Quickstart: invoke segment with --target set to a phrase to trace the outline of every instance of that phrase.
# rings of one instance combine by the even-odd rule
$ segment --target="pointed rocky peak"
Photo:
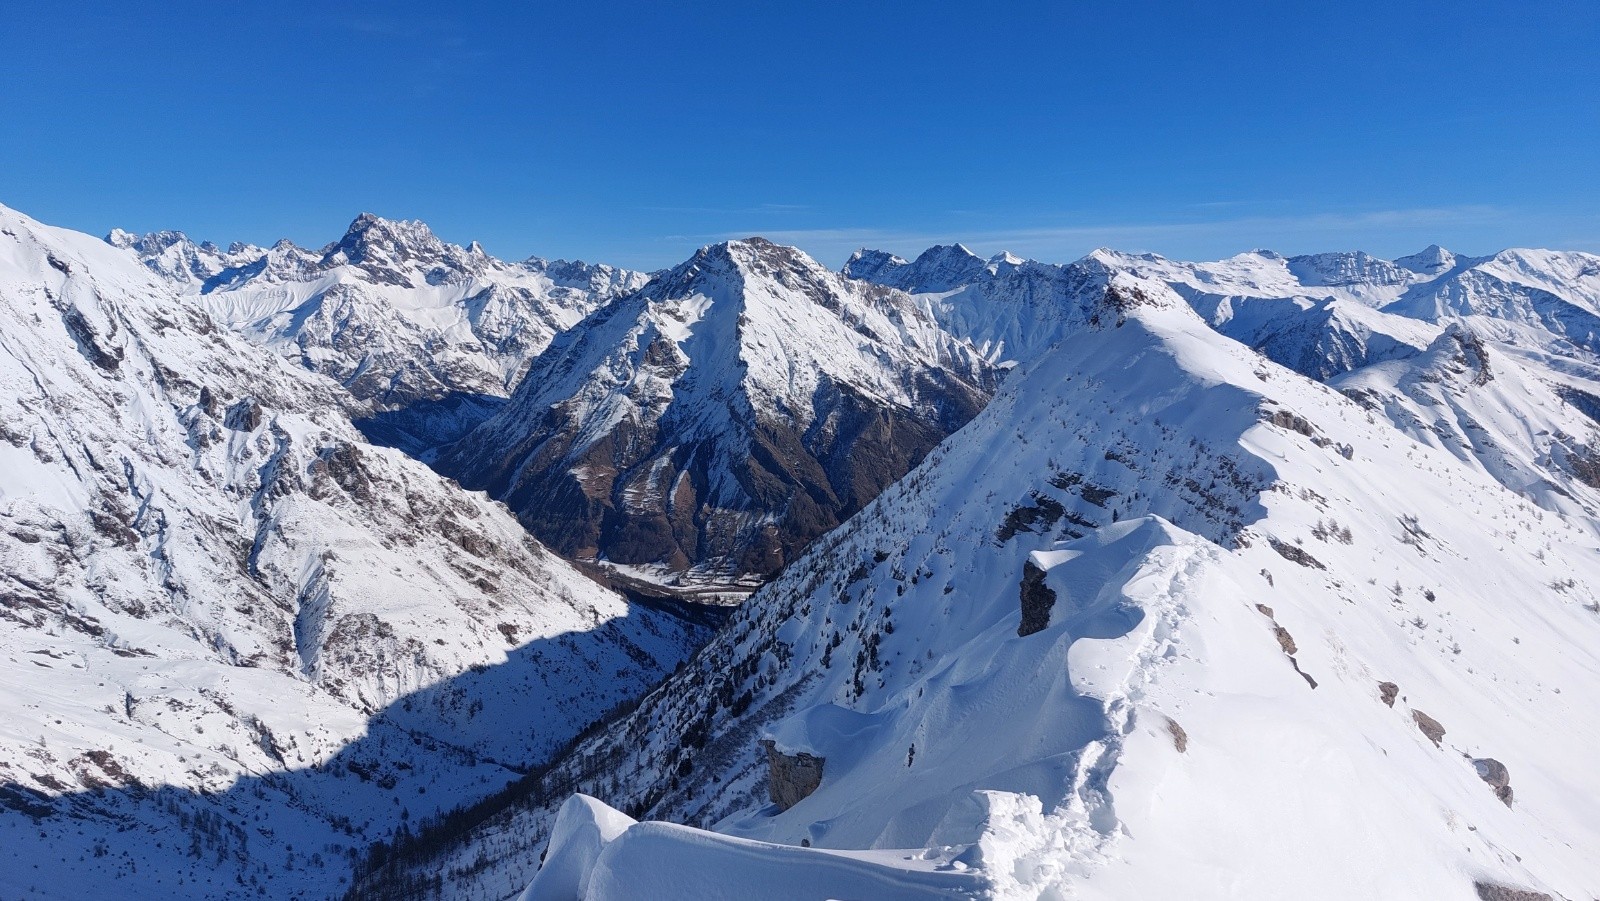
[[[421,220],[389,220],[365,211],[353,221],[341,239],[324,249],[321,264],[328,267],[348,265],[361,270],[374,281],[404,287],[415,286],[420,278],[430,284],[454,280],[483,262],[463,249],[443,242]]]
[[[431,254],[443,254],[444,246],[427,225],[419,220],[389,220],[364,211],[353,220],[343,237],[324,254],[330,258],[337,254],[343,254],[346,262],[356,266],[378,257],[394,258],[408,255]]]
[[[742,306],[752,299],[752,287],[764,286],[761,295],[788,302],[804,298],[832,308],[837,303],[828,299],[846,290],[839,277],[797,248],[772,242],[764,238],[752,237],[704,246],[685,262],[658,275],[652,282],[653,289],[647,292],[652,299],[680,299],[696,295],[734,299]]]
[[[862,248],[855,251],[841,269],[841,273],[847,277],[882,284],[890,284],[896,277],[896,272],[910,265],[909,261],[885,251]]]
[[[1393,262],[1399,267],[1422,275],[1439,275],[1455,267],[1458,256],[1436,244],[1430,244],[1427,248],[1417,253],[1398,258]]]
[[[156,256],[174,247],[187,248],[200,248],[183,231],[163,230],[140,235],[118,228],[112,230],[105,238],[106,242],[116,247],[135,250],[143,257]]]
[[[937,245],[925,251],[903,271],[902,284],[893,285],[912,293],[940,293],[949,291],[970,283],[984,271],[988,262],[960,243],[948,245]]]

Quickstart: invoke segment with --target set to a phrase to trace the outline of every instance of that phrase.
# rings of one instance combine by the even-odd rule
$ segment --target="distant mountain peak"
[[[1427,248],[1417,253],[1396,259],[1394,263],[1400,267],[1421,274],[1437,274],[1454,267],[1459,257],[1437,244],[1430,244]]]
[[[841,269],[841,273],[847,277],[856,279],[882,283],[888,274],[909,265],[909,261],[886,251],[864,248],[860,248],[853,253]]]
[[[962,243],[932,246],[910,261],[886,252],[862,249],[854,253],[841,272],[848,277],[869,281],[913,293],[942,293],[970,283],[994,262],[978,256]]]

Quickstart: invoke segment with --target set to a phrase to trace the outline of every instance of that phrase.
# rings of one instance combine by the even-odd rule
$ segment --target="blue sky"
[[[1292,252],[1358,248],[1393,257],[1435,242],[1472,254],[1520,244],[1600,251],[1600,2],[1517,3],[761,3],[238,3],[158,3],[12,4],[0,29],[0,202],[48,222],[95,232],[179,228],[206,240],[330,242],[359,211],[426,220],[448,241],[480,241],[497,256],[579,257],[642,267],[665,266],[720,238],[757,234],[799,245],[832,266],[861,244],[911,254],[936,241],[1066,261],[1100,245],[1209,259],[1260,246]]]

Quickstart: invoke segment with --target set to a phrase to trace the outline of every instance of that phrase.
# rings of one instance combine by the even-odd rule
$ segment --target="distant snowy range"
[[[1288,257],[1262,250],[1201,264],[1103,249],[1065,265],[935,246],[913,260],[862,249],[839,271],[760,237],[711,245],[659,273],[536,258],[511,262],[441,241],[425,225],[363,215],[326,247],[197,244],[181,233],[79,235],[0,206],[0,898],[556,901],[735,899],[1597,899],[1600,886],[1600,255],[1524,248],[1470,258],[1436,247],[1391,261],[1352,251]]]

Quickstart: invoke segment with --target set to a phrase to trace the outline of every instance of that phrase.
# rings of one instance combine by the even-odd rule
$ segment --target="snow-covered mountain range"
[[[754,238],[707,247],[634,294],[602,308],[562,335],[535,361],[510,402],[492,418],[443,451],[435,463],[443,471],[506,502],[540,539],[570,556],[623,565],[648,579],[682,575],[720,583],[774,574],[808,542],[847,519],[980,410],[995,386],[997,372],[969,343],[952,336],[906,294],[840,277],[794,249]]]
[[[369,408],[338,385],[236,335],[117,247],[0,209],[0,688],[0,897],[237,897],[245,885],[276,897],[324,896],[347,877],[351,856],[421,819],[483,797],[543,760],[598,716],[656,683],[702,639],[698,629],[677,617],[634,606],[582,576],[527,535],[503,507],[460,488],[398,451],[369,445],[350,423]]]
[[[1600,779],[1588,765],[1600,725],[1600,256],[1529,249],[1471,258],[1434,248],[1392,262],[1355,252],[1289,258],[1261,250],[1206,264],[1102,250],[1064,266],[936,246],[912,261],[864,250],[835,275],[797,251],[756,239],[714,245],[655,277],[575,264],[507,264],[439,241],[422,225],[364,217],[323,250],[199,246],[174,233],[93,240],[0,209],[0,854],[0,895],[21,897],[586,898],[1585,898],[1600,892]],[[713,636],[687,606],[631,603],[580,574],[537,540],[581,564],[604,563],[623,585],[770,578]]]
[[[284,240],[267,249],[238,243],[225,250],[170,231],[138,236],[115,230],[106,241],[135,255],[147,268],[198,302],[214,321],[340,382],[356,397],[373,401],[376,415],[365,427],[374,437],[414,453],[456,437],[494,410],[513,388],[530,360],[546,347],[554,335],[613,298],[643,286],[647,275],[608,266],[533,258],[513,264],[488,256],[476,243],[466,249],[440,241],[423,222],[389,220],[362,213],[340,240],[313,251]]]
[[[1350,254],[1295,262],[1260,254],[1199,266],[1105,252],[1066,267],[1043,267],[1024,290],[1002,288],[1027,263],[979,260],[955,283],[906,278],[923,307],[1017,367],[992,404],[883,495],[759,590],[707,648],[626,716],[577,746],[541,778],[549,789],[411,866],[443,878],[440,897],[509,896],[531,880],[529,898],[734,897],[763,885],[762,897],[1587,898],[1600,883],[1594,773],[1582,762],[1600,734],[1600,611],[1596,472],[1600,371],[1573,323],[1594,306],[1584,255],[1513,252],[1469,262],[1433,249],[1398,267]],[[1229,308],[1279,312],[1284,337],[1253,349],[1227,335]],[[1013,322],[1056,323],[1053,335],[1017,343],[1000,336]],[[1517,260],[1557,260],[1569,278],[1518,272]],[[1307,315],[1321,304],[1368,311],[1363,319]],[[1470,296],[1476,305],[1422,305],[1418,298]],[[394,871],[367,878],[373,893],[394,884]]]

